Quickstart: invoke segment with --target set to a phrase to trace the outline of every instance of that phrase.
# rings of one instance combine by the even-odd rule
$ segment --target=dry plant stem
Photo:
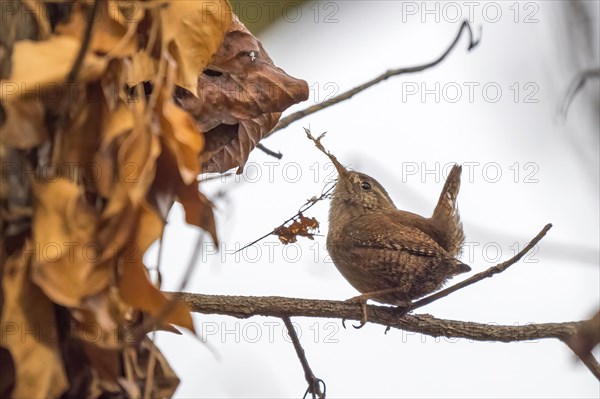
[[[156,359],[155,350],[156,350],[153,346],[150,351],[150,358],[148,364],[146,378],[146,383],[144,388],[144,392],[143,399],[151,399],[152,389],[154,385],[154,371],[156,364]],[[154,343],[154,338],[153,341]]]
[[[437,300],[447,296],[454,292],[504,271],[511,266],[516,263],[540,241],[552,227],[552,224],[547,224],[538,234],[538,235],[531,240],[529,244],[525,246],[522,250],[513,257],[506,261],[491,267],[483,272],[478,273],[467,279],[447,288],[413,303],[406,311],[411,311],[431,303]]]
[[[256,148],[273,157],[277,159],[282,159],[283,155],[281,152],[276,152],[270,149],[259,143],[256,146]]]
[[[324,393],[320,389],[319,379],[316,378],[309,365],[304,351],[301,345],[298,337],[289,317],[287,316],[282,317],[282,318],[301,364],[305,374],[305,378],[308,384],[308,388],[307,393],[311,393],[313,399],[318,396],[321,399],[325,397]]]
[[[90,16],[87,22],[86,28],[83,39],[82,44],[76,59],[67,77],[66,81],[67,85],[74,83],[81,68],[84,59],[89,47],[94,24],[99,6],[99,0],[94,0],[92,7]]]
[[[512,342],[553,338],[562,340],[577,334],[584,321],[555,323],[527,324],[522,326],[508,325],[491,325],[472,322],[440,319],[426,314],[408,314],[399,316],[396,308],[391,306],[367,305],[370,322],[381,325],[412,332],[420,333],[434,337],[462,338],[478,341]],[[264,297],[209,295],[186,293],[175,293],[175,295],[187,302],[193,312],[208,314],[226,315],[238,318],[247,318],[255,316],[284,317],[311,317],[344,319],[360,321],[362,315],[361,307],[344,301],[304,299],[281,297]]]
[[[181,280],[178,287],[178,291],[182,291],[186,289],[188,282],[190,281],[196,265],[196,262],[199,258],[201,254],[202,244],[204,242],[205,232],[204,230],[201,230],[198,235],[191,255],[189,259],[187,267]]]
[[[433,61],[422,65],[410,67],[391,69],[373,79],[323,102],[293,113],[282,119],[278,123],[265,137],[265,138],[299,120],[309,115],[317,112],[351,98],[355,95],[391,77],[409,73],[420,72],[433,67],[442,62],[456,46],[464,30],[467,30],[469,37],[469,51],[478,45],[480,39],[474,40],[472,29],[468,21],[463,21],[455,38],[443,54]]]
[[[333,186],[328,189],[322,193],[320,197],[311,199],[306,202],[295,215],[291,217],[282,223],[278,228],[281,227],[300,216],[302,213],[309,209],[313,206],[318,202],[326,198],[335,186]],[[270,235],[275,234],[277,228],[264,235],[243,247],[234,253],[238,253],[262,240]]]

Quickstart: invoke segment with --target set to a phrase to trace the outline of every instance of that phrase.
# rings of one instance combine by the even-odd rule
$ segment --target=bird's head
[[[338,163],[335,168],[338,170],[338,179],[332,200],[332,205],[336,203],[343,206],[359,207],[366,212],[372,210],[395,209],[393,202],[386,190],[377,180],[363,173],[354,171],[349,171]]]

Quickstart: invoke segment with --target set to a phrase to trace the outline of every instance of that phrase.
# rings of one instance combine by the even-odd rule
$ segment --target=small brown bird
[[[331,202],[329,217],[329,229],[327,237],[327,249],[335,265],[348,282],[363,294],[349,300],[361,303],[363,310],[362,325],[366,322],[366,301],[370,298],[382,303],[406,307],[413,300],[438,290],[450,277],[472,270],[469,266],[456,259],[460,252],[464,241],[464,235],[456,202],[460,184],[461,166],[455,165],[450,171],[432,216],[428,218],[396,208],[386,190],[373,178],[365,174],[348,170],[330,153],[326,151],[321,143],[322,135],[315,139],[305,127],[306,136],[315,143],[317,148],[329,157],[338,171],[338,178]]]
[[[336,166],[339,176],[331,202],[329,217],[329,231],[327,237],[327,248],[336,267],[351,285],[364,295],[354,298],[364,304],[369,298],[382,303],[406,306],[408,302],[437,290],[451,277],[472,270],[469,266],[456,259],[465,240],[456,202],[460,184],[461,166],[455,165],[450,172],[432,216],[428,218],[409,212],[397,209],[385,189],[373,178],[365,174],[346,170],[332,155],[328,154]]]

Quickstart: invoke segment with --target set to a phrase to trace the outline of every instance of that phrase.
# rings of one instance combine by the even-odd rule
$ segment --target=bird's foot
[[[397,288],[392,288],[381,290],[364,293],[358,296],[353,297],[345,301],[352,303],[357,303],[361,305],[362,312],[362,316],[360,322],[358,326],[353,325],[354,328],[359,329],[363,327],[366,323],[368,321],[367,302],[370,299],[376,298],[385,295],[399,293],[404,292],[404,289],[401,287],[395,287]],[[409,301],[396,301],[394,304],[397,306],[402,316],[408,312],[410,308],[411,302]]]
[[[368,292],[367,294],[360,295],[355,297],[353,297],[345,301],[346,302],[353,303],[357,303],[361,305],[362,315],[359,325],[353,325],[354,328],[359,329],[361,328],[367,323],[368,319],[367,301],[370,299]]]

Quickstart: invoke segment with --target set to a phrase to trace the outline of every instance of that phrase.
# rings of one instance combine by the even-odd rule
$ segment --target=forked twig
[[[326,388],[323,381],[315,376],[308,363],[304,350],[301,345],[298,337],[289,316],[283,316],[282,319],[285,325],[293,345],[301,364],[305,374],[305,378],[308,384],[308,387],[305,393],[304,398],[309,393],[311,394],[313,399],[317,398],[321,399],[325,399]],[[321,391],[321,382],[325,388]]]

